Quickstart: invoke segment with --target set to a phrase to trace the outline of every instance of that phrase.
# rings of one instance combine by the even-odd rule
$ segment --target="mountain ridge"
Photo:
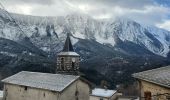
[[[155,27],[149,27],[143,26],[140,24],[134,21],[127,19],[115,19],[113,22],[112,20],[108,21],[99,21],[89,16],[85,16],[80,14],[72,14],[65,16],[61,17],[42,17],[22,15],[13,14],[14,20],[15,18],[17,23],[18,23],[25,33],[26,34],[22,34],[16,26],[15,28],[15,24],[9,21],[9,23],[14,25],[10,25],[6,26],[5,22],[0,24],[6,28],[2,27],[0,31],[1,31],[0,37],[7,38],[13,40],[17,40],[17,38],[24,37],[20,35],[25,35],[30,38],[38,37],[42,37],[46,35],[51,36],[56,35],[56,37],[63,41],[67,32],[71,32],[74,37],[84,39],[92,39],[102,44],[109,44],[113,46],[116,44],[117,40],[126,41],[130,41],[136,44],[138,44],[146,47],[147,49],[156,54],[159,55],[166,57],[169,52],[169,48],[170,42],[168,38],[170,36],[170,32],[165,30],[160,29]],[[12,28],[14,29],[14,32],[10,32],[9,34],[8,30],[13,31]],[[1,18],[6,15],[5,14],[1,14]],[[11,37],[14,36],[16,37]]]
[[[7,76],[23,70],[33,71],[48,72],[52,72],[53,74],[56,64],[57,54],[62,50],[67,33],[71,33],[71,40],[73,44],[75,50],[81,57],[81,62],[80,66],[81,72],[84,72],[87,78],[98,85],[100,85],[101,80],[106,80],[110,83],[112,88],[119,84],[128,82],[132,80],[131,75],[132,73],[142,71],[148,69],[155,68],[170,64],[169,57],[170,36],[170,32],[165,30],[159,29],[157,28],[144,26],[134,21],[128,19],[104,20],[100,21],[88,16],[82,15],[73,14],[65,16],[55,17],[42,17],[21,15],[15,14],[11,14],[24,32],[22,32],[9,16],[0,10],[0,52],[0,78],[3,78]]]

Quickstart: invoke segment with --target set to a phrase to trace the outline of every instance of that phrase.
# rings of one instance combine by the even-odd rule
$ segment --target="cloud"
[[[2,1],[2,2],[8,10],[8,11],[18,13],[34,15],[43,16],[62,16],[75,12],[87,14],[97,19],[106,18],[115,18],[119,17],[128,18],[144,24],[153,25],[157,25],[161,23],[163,26],[163,22],[165,24],[164,20],[169,20],[168,16],[170,16],[169,11],[170,13],[170,4],[168,0],[5,0],[7,1]]]
[[[162,23],[164,20],[168,18],[169,13],[170,9],[165,7],[155,6],[146,6],[143,10],[139,10],[133,9],[130,10],[124,9],[124,17],[129,18],[141,23],[149,25],[154,25],[158,23]]]
[[[170,31],[170,20],[167,20],[162,23],[157,24],[156,26],[167,30]]]
[[[6,0],[2,2],[13,5],[27,4],[32,4],[45,5],[51,5],[55,3],[55,0]]]
[[[100,7],[101,6],[107,6],[109,7],[118,6],[126,8],[135,8],[140,9],[144,7],[146,5],[152,5],[154,4],[153,0],[68,0],[68,1],[73,3],[77,5],[78,4],[85,4],[92,5]]]
[[[169,14],[170,10],[169,8],[158,4],[152,0],[114,0],[69,0],[69,4],[73,6],[74,6],[75,9],[79,9],[80,11],[90,15],[97,19],[100,18],[115,18],[119,17],[128,18],[144,24],[154,25],[158,23],[162,23],[167,17]]]

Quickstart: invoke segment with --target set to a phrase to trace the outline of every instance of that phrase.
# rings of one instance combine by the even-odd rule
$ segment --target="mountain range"
[[[85,75],[86,78],[100,86],[101,79],[108,81],[109,86],[113,88],[118,84],[124,84],[132,82],[131,73],[142,71],[148,69],[160,67],[166,65],[170,64],[169,56],[170,58],[170,32],[166,30],[151,26],[144,25],[132,20],[128,19],[119,18],[113,19],[102,19],[104,20],[95,19],[87,15],[76,13],[70,14],[66,16],[50,17],[46,16],[46,17],[23,15],[11,13],[12,19],[6,11],[1,9],[0,12],[0,71],[1,79],[8,76],[18,72],[22,70],[35,71],[45,72],[49,72],[53,73],[56,65],[57,54],[62,50],[65,39],[67,33],[71,33],[71,40],[74,46],[75,51],[81,55],[81,70]]]

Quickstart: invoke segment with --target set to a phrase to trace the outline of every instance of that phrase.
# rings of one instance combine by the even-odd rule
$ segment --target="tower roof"
[[[70,35],[71,34],[67,33],[67,36],[64,47],[62,51],[65,52],[71,52],[69,51],[74,52],[74,50],[70,39]]]

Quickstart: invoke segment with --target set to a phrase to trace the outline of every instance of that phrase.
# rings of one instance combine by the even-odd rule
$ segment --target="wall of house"
[[[148,92],[147,91],[151,92],[151,95],[155,95],[159,94],[170,93],[170,88],[163,87],[149,82],[144,81],[140,81],[140,86],[141,90],[140,88],[141,92],[141,96],[144,97],[144,92]],[[167,100],[166,97],[167,96],[162,96],[164,95],[160,96],[156,96],[152,97],[152,100],[156,100],[154,99],[159,100]],[[141,99],[141,100],[145,100],[143,99],[145,98]]]
[[[90,90],[89,85],[84,82],[80,80],[78,80],[76,81],[66,88],[65,89],[65,90],[60,93],[46,90],[33,88],[29,87],[28,86],[26,90],[26,87],[17,85],[7,84],[4,85],[4,96],[3,100],[89,100],[89,95]],[[78,91],[77,93],[75,92]],[[79,99],[76,99],[77,98]]]
[[[110,100],[117,100],[118,94],[116,92],[111,98]]]
[[[78,80],[73,83],[72,84],[72,85],[68,87],[62,92],[60,96],[60,100],[89,100],[89,98],[90,90],[89,85],[84,82],[80,80]],[[75,92],[78,91],[78,93]],[[77,98],[79,99],[76,99]]]
[[[4,95],[3,100],[59,100],[57,99],[59,95],[58,94],[57,92],[54,92],[46,90],[33,88],[29,87],[19,86],[20,85],[5,84],[4,87]]]

